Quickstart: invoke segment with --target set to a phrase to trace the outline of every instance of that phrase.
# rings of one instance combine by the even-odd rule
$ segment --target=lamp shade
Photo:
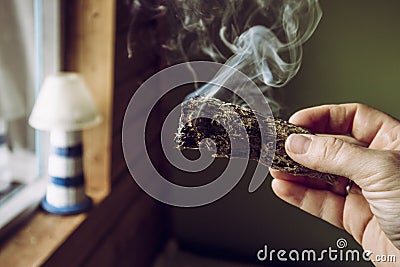
[[[29,119],[29,124],[36,129],[50,131],[54,130],[69,131],[74,131],[92,127],[101,122],[101,117],[94,103],[83,79],[79,74],[71,72],[62,72],[46,78],[43,84]]]

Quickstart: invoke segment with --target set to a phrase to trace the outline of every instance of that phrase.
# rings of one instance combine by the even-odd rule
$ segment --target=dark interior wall
[[[118,206],[122,205],[122,213],[114,225],[115,230],[107,239],[108,245],[104,246],[90,262],[90,266],[150,266],[158,253],[163,247],[168,234],[168,221],[164,206],[147,195],[134,181],[127,167],[123,151],[122,135],[124,118],[129,102],[142,83],[162,67],[162,55],[157,45],[158,39],[157,33],[159,25],[156,19],[142,15],[133,17],[128,1],[118,0],[116,4],[116,13],[114,75],[113,114],[111,178],[114,197],[120,194],[120,199],[113,202],[111,209],[119,210]],[[146,152],[139,149],[133,149],[132,160],[140,162]],[[135,44],[133,53],[130,58],[128,51],[128,37],[131,33]],[[146,137],[151,144],[158,137],[149,131]],[[109,254],[109,250],[114,251],[112,261],[105,263],[108,258],[101,256]],[[141,141],[138,136],[133,135],[126,138],[133,140],[130,144]],[[127,125],[137,133],[138,124],[133,122]],[[159,122],[154,120],[149,123],[149,127],[155,127]],[[140,109],[134,109],[139,112],[134,116],[145,116]],[[158,165],[162,163],[155,159],[153,164]],[[156,87],[153,92],[149,92],[150,95],[157,92]],[[151,179],[150,172],[147,177]],[[139,132],[144,130],[140,128]]]
[[[392,0],[382,1],[365,0],[339,1],[320,0],[324,14],[321,22],[312,38],[305,44],[303,64],[298,75],[286,87],[279,90],[279,96],[284,100],[282,104],[285,117],[304,107],[328,103],[363,102],[376,107],[400,118],[398,101],[400,97],[399,85],[400,81],[400,54],[397,49],[400,45],[400,36],[397,31],[400,20],[398,13],[400,2]],[[347,239],[350,247],[358,247],[346,233],[292,207],[276,198],[270,188],[270,177],[266,180],[261,188],[253,193],[248,193],[247,189],[251,176],[246,174],[240,182],[228,195],[209,205],[197,208],[172,208],[173,228],[183,247],[196,249],[202,253],[213,253],[228,257],[242,257],[255,260],[257,251],[265,244],[272,248],[309,248],[322,249],[330,246],[335,247],[336,240],[342,237]],[[341,262],[323,266],[357,266],[357,264]],[[181,173],[171,172],[176,179],[184,179]],[[191,179],[206,180],[200,175]],[[222,159],[219,164],[224,164]]]
[[[143,82],[161,68],[162,56],[160,51],[156,43],[158,38],[156,34],[158,25],[157,21],[143,15],[134,17],[130,11],[130,7],[126,1],[117,1],[116,20],[116,25],[114,75],[114,85],[113,130],[112,136],[113,140],[112,163],[112,180],[118,179],[121,175],[126,173],[127,171],[122,149],[122,131],[124,116],[131,98]],[[130,58],[128,51],[128,37],[130,33],[135,43],[133,53]],[[140,157],[144,151],[136,150],[137,157]],[[148,94],[156,93],[156,87],[154,91]],[[134,124],[129,126],[135,127]],[[136,115],[141,116],[141,114]]]
[[[369,0],[365,1],[359,0],[348,1],[342,0],[334,1],[320,0],[324,15],[314,35],[304,46],[304,58],[302,67],[299,73],[287,87],[283,89],[286,100],[287,114],[304,107],[329,103],[359,102],[368,104],[389,113],[396,117],[400,117],[400,111],[398,103],[400,96],[399,86],[400,82],[400,54],[398,50],[400,46],[400,38],[398,26],[400,22],[398,11],[400,7],[400,2],[393,0],[378,1]]]

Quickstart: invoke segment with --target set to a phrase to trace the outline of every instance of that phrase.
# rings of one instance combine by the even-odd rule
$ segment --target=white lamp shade
[[[44,82],[29,119],[29,124],[36,129],[49,131],[53,130],[74,131],[92,127],[101,122],[101,117],[93,101],[85,83],[82,77],[76,73],[68,72],[63,72],[47,77]]]

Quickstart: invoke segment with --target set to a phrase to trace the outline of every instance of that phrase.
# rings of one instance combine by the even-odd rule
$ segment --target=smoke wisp
[[[142,0],[135,0],[130,4],[134,15],[141,11],[153,18],[164,15],[169,27],[168,37],[162,45],[162,48],[168,50],[168,60],[170,64],[191,60],[206,59],[225,64],[242,72],[258,85],[263,92],[274,113],[279,110],[279,104],[274,101],[271,92],[271,88],[277,88],[285,86],[297,73],[300,67],[302,58],[302,44],[308,40],[315,30],[321,18],[322,14],[318,0],[167,0],[160,2]],[[211,85],[207,85],[194,92],[198,95],[213,96],[221,89]],[[231,71],[221,71],[214,77],[218,84],[231,79]],[[132,46],[136,41],[131,39],[127,42]],[[239,86],[237,90],[247,90]],[[232,103],[240,100],[232,98]]]

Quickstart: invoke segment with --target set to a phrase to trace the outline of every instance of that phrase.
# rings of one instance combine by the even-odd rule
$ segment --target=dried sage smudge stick
[[[293,133],[300,134],[312,134],[309,130],[292,124],[286,121],[279,119],[254,113],[251,109],[243,107],[230,103],[226,103],[214,98],[195,97],[185,101],[181,106],[181,116],[176,141],[179,149],[198,149],[201,147],[210,150],[216,149],[215,157],[227,157],[248,158],[259,162],[274,169],[299,176],[306,176],[319,179],[332,184],[337,180],[337,176],[312,170],[294,161],[286,154],[285,147],[285,142],[288,136]],[[235,119],[239,118],[243,124],[245,131],[245,137],[238,129]],[[238,146],[231,152],[231,140],[236,139]],[[241,142],[244,138],[248,138],[248,142]],[[263,135],[261,139],[261,132]],[[275,143],[274,139],[276,133]]]

